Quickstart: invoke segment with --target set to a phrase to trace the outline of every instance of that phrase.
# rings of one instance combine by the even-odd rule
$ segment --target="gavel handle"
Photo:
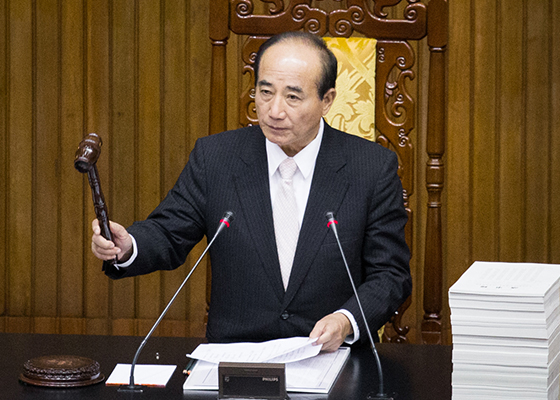
[[[91,189],[95,212],[101,230],[101,234],[106,240],[113,241],[111,232],[109,226],[109,220],[108,213],[104,197],[101,188],[99,176],[96,164],[95,164],[87,171],[88,179]],[[116,258],[107,262],[111,264],[116,264]]]

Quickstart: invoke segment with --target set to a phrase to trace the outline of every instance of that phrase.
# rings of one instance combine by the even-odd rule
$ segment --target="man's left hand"
[[[334,313],[326,316],[317,322],[310,334],[310,338],[318,338],[315,343],[316,345],[323,344],[322,351],[332,352],[337,350],[344,341],[348,335],[352,334],[353,332],[351,324],[348,318],[343,313]]]

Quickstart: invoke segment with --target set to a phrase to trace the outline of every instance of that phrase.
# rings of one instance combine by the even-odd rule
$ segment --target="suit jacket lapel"
[[[255,244],[256,249],[262,261],[278,299],[282,301],[284,293],[276,246],[273,223],[268,174],[268,168],[264,135],[259,127],[254,127],[258,132],[250,131],[240,153],[242,161],[240,169],[234,179],[234,183],[238,193],[240,202],[249,232]]]
[[[332,128],[325,124],[325,129],[314,172],[313,179],[301,229],[289,283],[284,300],[284,308],[290,303],[296,294],[315,258],[328,232],[325,214],[329,211],[337,212],[349,186],[349,182],[344,171],[347,156],[345,147],[340,135]]]

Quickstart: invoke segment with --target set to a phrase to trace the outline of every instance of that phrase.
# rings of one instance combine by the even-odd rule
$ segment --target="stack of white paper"
[[[471,399],[505,399],[550,400],[559,398],[560,346],[560,265],[520,263],[475,262],[449,290],[453,344],[453,360],[452,391],[454,400]]]

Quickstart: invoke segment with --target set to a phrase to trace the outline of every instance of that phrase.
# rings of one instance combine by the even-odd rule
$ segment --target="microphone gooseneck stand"
[[[377,366],[379,383],[378,394],[370,393],[366,396],[368,400],[394,400],[394,395],[388,395],[384,389],[384,381],[381,363],[379,356],[368,325],[357,290],[348,265],[338,234],[336,226],[338,222],[335,220],[333,212],[327,212],[326,217],[328,221],[327,227],[331,227],[335,237],[345,266],[350,280],[353,291],[355,295],[360,312],[363,319]]]
[[[134,379],[134,371],[139,355],[150,337],[158,326],[161,321],[190,277],[201,261],[217,237],[219,233],[233,221],[234,215],[233,211],[227,211],[221,220],[217,230],[213,237],[199,258],[173,296],[157,320],[140,345],[134,357],[131,368],[129,384],[120,386],[118,390],[120,392],[143,392],[142,385],[136,385]]]

